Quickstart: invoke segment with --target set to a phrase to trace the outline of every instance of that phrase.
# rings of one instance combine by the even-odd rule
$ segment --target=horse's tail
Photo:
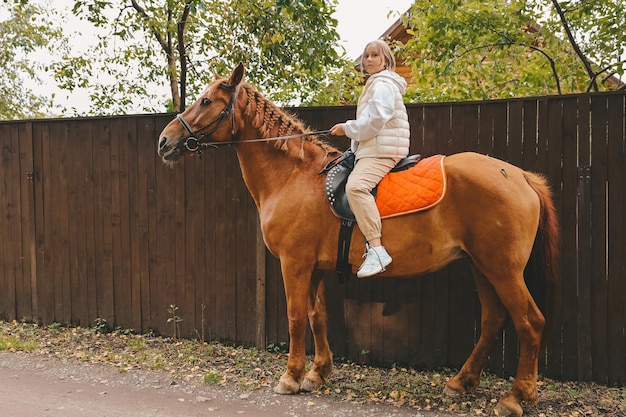
[[[543,350],[546,346],[551,334],[559,304],[559,270],[558,272],[560,233],[558,218],[553,200],[552,193],[547,181],[543,176],[525,171],[525,177],[528,183],[537,194],[540,200],[540,221],[529,265],[542,278],[540,285],[543,289],[544,296],[543,307],[546,323],[542,337],[541,346]]]

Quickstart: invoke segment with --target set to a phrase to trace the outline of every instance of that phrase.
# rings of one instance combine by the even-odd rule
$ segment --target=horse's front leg
[[[305,378],[301,385],[302,391],[313,391],[317,389],[324,383],[325,379],[332,372],[332,353],[329,346],[327,336],[327,315],[325,301],[325,285],[322,271],[316,270],[313,272],[308,307],[309,322],[312,330],[315,347],[315,356],[313,366],[310,371],[306,374]]]
[[[278,385],[273,389],[278,394],[293,394],[298,392],[304,376],[306,362],[305,341],[305,334],[307,323],[307,310],[311,284],[312,266],[307,268],[302,260],[280,258],[286,297],[290,339],[289,354],[286,372],[281,376]]]

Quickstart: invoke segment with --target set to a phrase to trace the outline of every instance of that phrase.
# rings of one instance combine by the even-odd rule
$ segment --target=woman
[[[366,240],[366,259],[357,272],[359,278],[373,276],[385,270],[392,260],[382,243],[382,224],[379,212],[371,192],[385,175],[396,165],[399,160],[408,155],[410,142],[410,133],[407,113],[403,101],[403,96],[406,90],[406,81],[395,72],[395,59],[391,50],[384,41],[375,40],[367,44],[361,57],[361,68],[367,79],[357,105],[356,120],[350,120],[333,126],[330,133],[337,136],[348,136],[351,140],[351,148],[355,155],[355,166],[347,181],[346,190],[349,204],[355,216],[358,225]]]

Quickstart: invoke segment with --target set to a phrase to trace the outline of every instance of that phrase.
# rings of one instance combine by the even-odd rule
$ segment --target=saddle
[[[421,155],[410,155],[400,161],[380,183],[372,191],[382,218],[392,217],[427,209],[438,203],[443,196],[445,189],[445,176],[443,168],[443,155],[438,155],[422,159]],[[355,156],[352,151],[347,151],[338,158],[329,162],[321,173],[328,172],[325,184],[327,198],[334,214],[345,221],[356,221],[348,202],[345,187],[349,175],[354,168]]]
[[[411,155],[401,160],[383,179],[372,192],[376,199],[376,203],[382,218],[398,216],[430,208],[437,204],[445,195],[446,181],[443,163],[444,155],[438,155],[422,159],[420,155]],[[342,220],[339,236],[336,269],[340,282],[344,282],[351,276],[352,268],[348,260],[353,226],[356,222],[354,215],[348,204],[345,186],[349,175],[354,168],[355,156],[353,152],[349,150],[328,163],[319,174],[328,173],[325,184],[325,190],[332,212]]]

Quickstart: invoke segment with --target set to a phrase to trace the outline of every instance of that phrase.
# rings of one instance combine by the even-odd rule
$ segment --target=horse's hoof
[[[507,397],[503,397],[498,403],[494,410],[494,414],[500,417],[510,417],[508,416],[521,417],[523,412],[521,405],[512,399]]]
[[[444,389],[444,394],[452,398],[460,397],[461,396],[465,394],[464,392],[460,392],[446,385]]]
[[[311,372],[309,372],[303,381],[300,387],[301,391],[311,392],[315,391],[321,387],[323,383],[323,379],[319,375],[315,374],[311,374]]]
[[[300,389],[300,384],[299,384],[291,378],[288,378],[282,375],[278,384],[274,388],[274,392],[278,394],[284,395],[288,395],[297,393]]]

